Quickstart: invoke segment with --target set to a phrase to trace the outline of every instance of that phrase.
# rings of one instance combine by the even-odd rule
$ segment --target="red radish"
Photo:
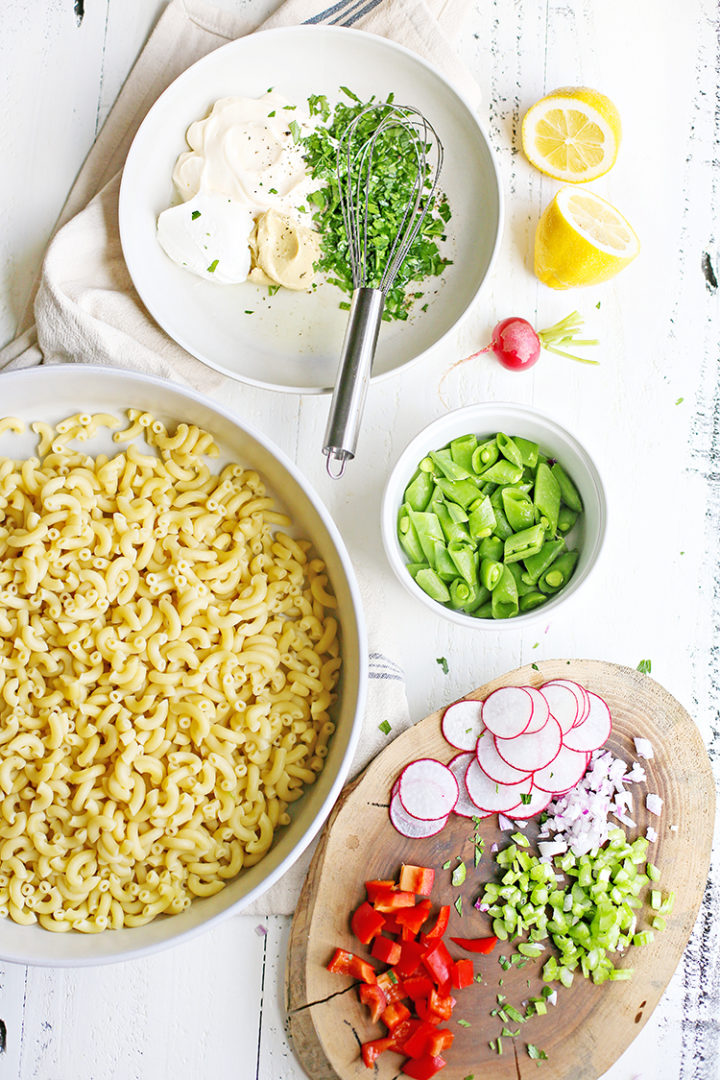
[[[399,794],[395,794],[390,801],[389,814],[391,822],[397,831],[408,838],[419,839],[433,836],[439,833],[448,820],[447,816],[434,820],[420,820],[413,817],[406,812],[400,801]]]
[[[513,739],[526,730],[532,719],[534,707],[532,698],[525,688],[512,686],[500,688],[489,695],[485,700],[482,707],[482,720],[486,728],[495,735],[507,739]]]
[[[476,749],[476,756],[479,766],[493,781],[509,785],[520,783],[530,777],[530,770],[524,771],[516,769],[509,765],[498,754],[492,734],[486,729],[485,735],[478,739]]]
[[[551,716],[544,727],[538,732],[526,734],[510,739],[503,739],[495,736],[495,745],[500,756],[510,765],[519,770],[533,771],[546,767],[557,755],[564,739],[557,720]]]
[[[557,720],[564,735],[573,726],[580,710],[579,700],[574,691],[567,685],[558,682],[553,684],[547,684],[543,687],[542,691],[548,703],[551,713]]]
[[[474,759],[468,767],[465,779],[468,793],[472,801],[481,809],[490,813],[499,812],[507,814],[521,803],[522,795],[530,792],[532,785],[532,781],[529,777],[523,783],[510,785],[501,784],[489,778]]]
[[[449,814],[457,803],[459,795],[459,786],[455,777],[445,764],[431,758],[421,758],[407,765],[400,775],[399,798],[404,808],[410,816],[422,820],[436,820]]]
[[[460,750],[473,751],[478,737],[483,729],[483,725],[481,717],[482,703],[478,701],[463,700],[455,703],[446,709],[441,722],[442,733],[448,743]]]
[[[577,715],[572,726],[576,726],[581,723],[587,715],[589,708],[589,702],[588,693],[584,687],[571,680],[559,679],[548,682],[542,687],[542,691],[547,697],[546,690],[551,687],[562,686],[569,690],[575,697],[577,705]]]
[[[592,692],[588,692],[590,711],[582,723],[573,727],[564,737],[564,742],[570,749],[582,752],[586,752],[595,750],[602,746],[610,735],[612,728],[612,722],[609,708],[604,700]]]
[[[585,753],[572,750],[568,746],[563,745],[554,760],[549,764],[533,773],[533,783],[535,787],[554,794],[563,793],[576,785],[585,773],[587,766],[587,757]]]
[[[549,705],[542,691],[532,687],[525,687],[526,692],[530,695],[533,701],[533,715],[530,722],[524,732],[530,734],[541,730],[546,724],[550,714]]]
[[[448,767],[455,776],[459,786],[459,797],[453,811],[456,815],[469,818],[482,816],[482,813],[470,798],[468,794],[465,782],[465,777],[468,766],[476,756],[471,752],[460,753],[448,763]]]
[[[534,786],[530,793],[530,797],[529,801],[521,801],[520,805],[514,808],[508,815],[515,820],[526,820],[542,812],[549,805],[553,795]]]

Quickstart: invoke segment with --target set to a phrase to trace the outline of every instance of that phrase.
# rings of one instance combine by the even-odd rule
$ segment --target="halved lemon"
[[[607,172],[615,162],[621,139],[621,124],[618,110],[610,99],[600,92],[587,87],[569,87],[558,89],[540,100],[525,115],[522,126],[522,143],[524,152],[532,164],[545,174],[562,181],[578,183],[593,180]]]
[[[545,284],[556,289],[593,285],[610,279],[636,257],[640,250],[638,237],[623,215],[604,199],[590,191],[563,187],[542,214],[536,231],[534,265],[536,276]]]

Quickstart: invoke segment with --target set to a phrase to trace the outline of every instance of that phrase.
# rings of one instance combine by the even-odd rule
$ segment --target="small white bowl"
[[[470,406],[453,411],[435,421],[421,431],[402,452],[389,477],[383,497],[381,528],[385,550],[393,571],[407,591],[438,614],[462,626],[489,629],[517,628],[555,611],[580,589],[597,563],[606,533],[607,509],[605,490],[597,468],[586,450],[570,433],[551,418],[528,407],[509,403],[490,403]],[[572,535],[581,557],[568,585],[539,608],[508,619],[483,619],[450,608],[434,600],[418,586],[406,568],[408,560],[397,538],[397,518],[405,489],[422,459],[431,451],[445,447],[453,438],[472,433],[484,438],[498,433],[523,437],[538,443],[542,452],[558,460],[578,488],[585,509]]]

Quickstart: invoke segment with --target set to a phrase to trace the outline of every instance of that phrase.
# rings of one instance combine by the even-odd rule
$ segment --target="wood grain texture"
[[[559,1007],[527,1022],[516,1040],[505,1039],[506,1054],[499,1058],[487,1044],[500,1033],[500,1023],[490,1017],[502,977],[502,992],[516,1007],[541,988],[540,961],[504,972],[497,966],[497,956],[512,947],[499,945],[492,957],[477,965],[485,981],[457,994],[456,1016],[470,1022],[470,1029],[448,1024],[457,1035],[443,1074],[448,1080],[460,1080],[470,1074],[477,1080],[514,1080],[535,1075],[536,1063],[527,1058],[526,1043],[535,1043],[547,1052],[554,1080],[596,1080],[623,1052],[651,1014],[678,963],[694,925],[708,874],[715,805],[713,777],[701,738],[689,714],[658,683],[634,670],[600,661],[551,661],[522,667],[466,696],[481,700],[500,685],[539,685],[551,678],[572,677],[607,700],[615,723],[607,746],[626,761],[635,759],[633,736],[641,734],[652,741],[656,756],[646,763],[647,783],[635,786],[634,816],[641,834],[652,823],[659,835],[649,854],[661,871],[660,889],[677,893],[667,927],[649,946],[631,949],[621,966],[633,966],[632,980],[597,986],[577,975],[571,990],[559,989]],[[380,1036],[381,1028],[370,1023],[349,980],[327,972],[325,967],[335,946],[355,951],[357,944],[349,929],[348,914],[364,899],[363,879],[395,877],[402,861],[436,867],[435,903],[452,903],[461,892],[465,905],[462,919],[453,909],[448,935],[474,936],[489,932],[487,918],[470,905],[491,873],[488,854],[460,891],[453,888],[441,864],[460,856],[472,867],[471,821],[453,816],[438,836],[415,842],[402,837],[390,826],[387,811],[389,789],[405,763],[424,754],[447,762],[455,754],[442,737],[440,709],[397,738],[342,795],[323,832],[293,922],[285,977],[289,1027],[296,1053],[312,1080],[355,1080],[368,1075],[359,1056],[358,1043]],[[494,815],[480,825],[486,853],[494,842],[507,843]],[[377,1075],[381,1080],[397,1075],[400,1059],[389,1053],[380,1059]],[[656,792],[665,801],[661,818],[655,818],[643,807],[646,792]],[[531,822],[525,832],[533,840],[538,828]]]

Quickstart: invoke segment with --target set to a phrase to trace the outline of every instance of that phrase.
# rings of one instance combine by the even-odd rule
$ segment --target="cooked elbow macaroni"
[[[0,914],[55,931],[93,931],[145,924],[160,914],[179,914],[197,896],[211,896],[268,852],[276,829],[289,823],[288,807],[321,772],[334,726],[329,716],[340,664],[334,601],[323,562],[309,555],[311,544],[284,533],[291,521],[275,510],[258,474],[231,463],[215,475],[203,458],[219,455],[211,435],[184,423],[171,433],[150,414],[128,409],[128,426],[112,438],[129,446],[111,457],[84,453],[82,445],[101,428],[120,429],[120,420],[108,414],[77,414],[55,425],[32,424],[38,439],[37,456],[21,461],[0,457]],[[22,433],[23,421],[0,417],[0,434]],[[146,450],[131,444],[143,436]]]

